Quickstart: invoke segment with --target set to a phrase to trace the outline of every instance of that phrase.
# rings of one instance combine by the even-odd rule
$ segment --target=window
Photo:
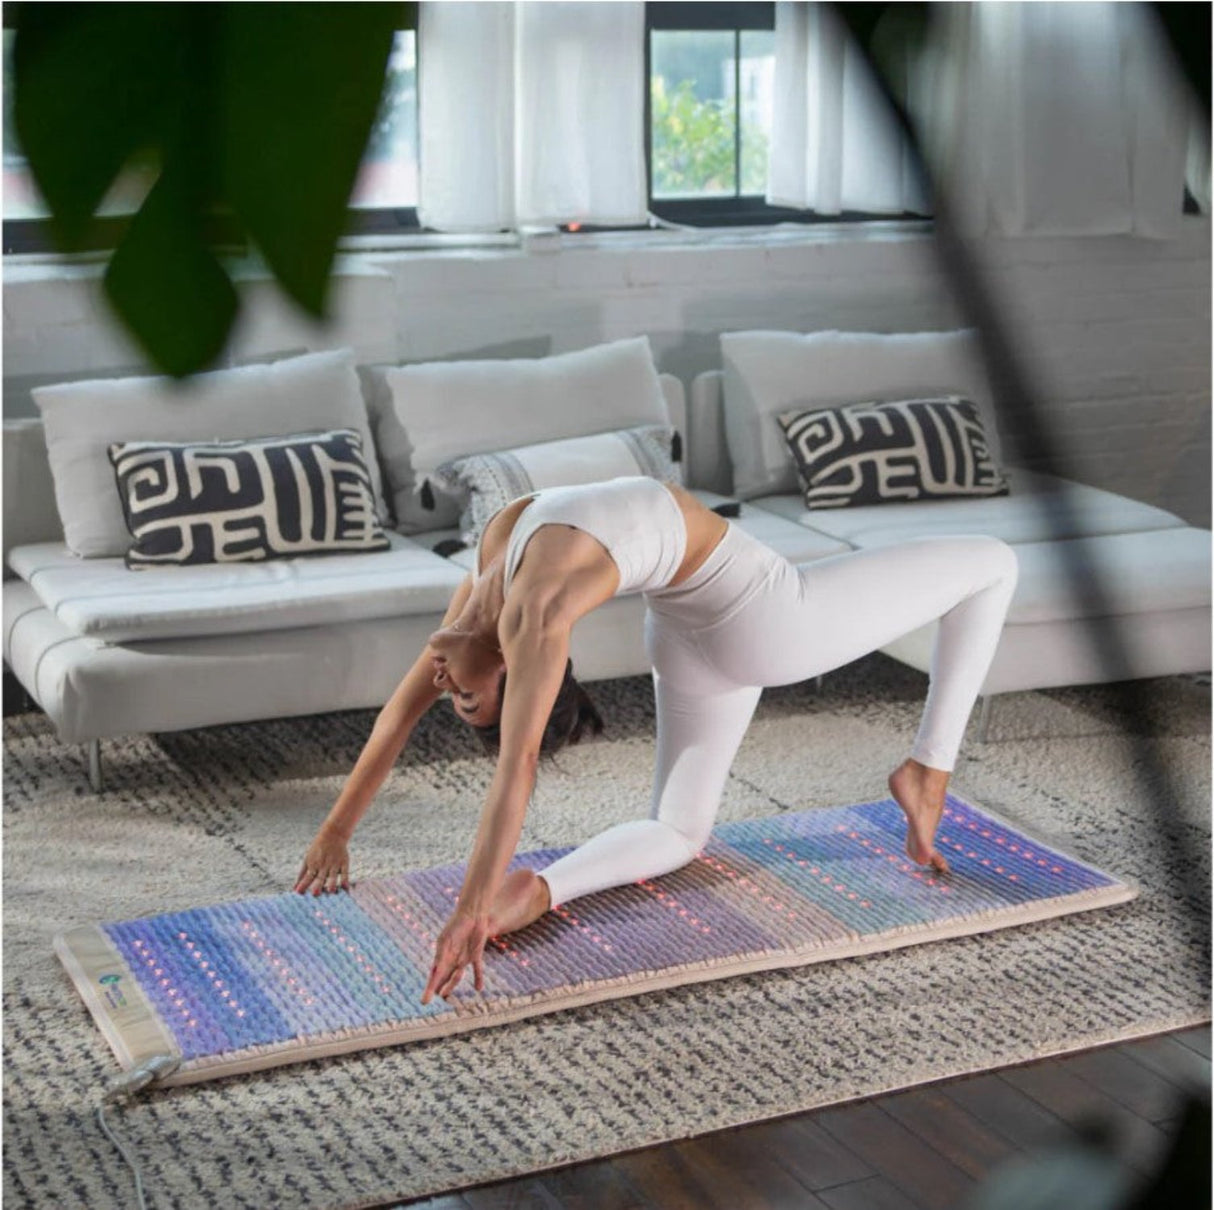
[[[768,140],[771,122],[774,34],[767,30],[678,30],[653,28],[649,35],[650,70],[649,81],[651,192],[654,199],[693,198],[736,198],[761,194],[765,189]]]
[[[40,218],[46,214],[25,161],[17,145],[13,114],[12,53],[15,31],[6,28],[3,32],[3,198],[4,220]]]
[[[818,216],[808,211],[769,206],[765,200],[768,150],[773,112],[775,4],[754,2],[686,3],[646,3],[647,106],[646,117],[651,211],[662,219],[695,225],[728,225],[782,222],[832,222],[877,219],[886,221],[895,216],[845,212],[841,215]]]
[[[418,228],[417,212],[419,164],[417,42],[415,30],[397,31],[389,60],[383,97],[350,202],[353,213],[350,228],[351,233],[381,233]]]
[[[396,34],[388,65],[383,98],[351,198],[351,216],[348,229],[352,235],[417,229],[418,169],[417,80],[416,36],[414,30],[400,30]],[[3,30],[3,249],[4,253],[45,252],[54,250],[43,221],[47,213],[14,134],[11,60],[15,30]],[[124,169],[100,207],[95,246],[102,249],[115,246],[155,180],[155,166],[133,163]],[[232,224],[216,224],[216,237],[227,246],[243,246],[243,237]]]

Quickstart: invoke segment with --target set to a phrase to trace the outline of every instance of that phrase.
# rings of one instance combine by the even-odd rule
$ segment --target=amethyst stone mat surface
[[[359,882],[351,892],[314,897],[287,893],[101,926],[121,965],[94,965],[79,942],[99,942],[89,928],[55,939],[77,986],[110,1038],[117,1032],[116,1049],[125,1066],[136,1066],[144,1019],[133,1015],[131,983],[183,1065],[165,1084],[185,1083],[326,1055],[486,1027],[575,1005],[763,969],[799,965],[994,929],[1126,901],[1137,892],[1116,878],[1041,843],[957,797],[949,796],[937,843],[952,860],[948,875],[919,867],[904,855],[905,818],[893,799],[719,824],[701,853],[681,869],[562,904],[526,929],[490,940],[479,994],[468,975],[449,1001],[420,1002],[438,935],[454,907],[465,867],[452,865]],[[540,870],[568,848],[522,852],[512,864]],[[122,1021],[105,1019],[117,987],[125,988]]]

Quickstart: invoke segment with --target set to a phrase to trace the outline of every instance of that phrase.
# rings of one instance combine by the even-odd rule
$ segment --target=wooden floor
[[[801,1210],[955,1210],[983,1177],[1005,1160],[1077,1137],[1077,1131],[1098,1120],[1112,1129],[1121,1156],[1134,1173],[1147,1173],[1167,1145],[1187,1089],[1210,1090],[1211,1031],[1208,1026],[920,1087],[907,1091],[631,1152],[600,1160],[406,1203],[413,1210]]]

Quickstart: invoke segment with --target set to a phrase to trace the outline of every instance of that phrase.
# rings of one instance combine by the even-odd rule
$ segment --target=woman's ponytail
[[[603,731],[605,722],[584,688],[572,675],[572,660],[567,660],[564,676],[551,710],[541,739],[540,755],[551,756],[567,745],[579,742],[588,729],[596,735]],[[473,727],[487,752],[496,756],[500,749],[500,722],[487,726]],[[504,702],[506,675],[504,671],[499,686],[499,701]]]

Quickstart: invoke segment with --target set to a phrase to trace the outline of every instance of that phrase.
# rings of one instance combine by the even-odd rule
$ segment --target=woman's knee
[[[684,818],[677,823],[672,821],[664,810],[658,819],[669,831],[677,842],[685,848],[687,861],[692,860],[703,848],[710,838],[715,818],[706,820],[692,820]],[[680,812],[672,812],[677,815],[684,814]]]

